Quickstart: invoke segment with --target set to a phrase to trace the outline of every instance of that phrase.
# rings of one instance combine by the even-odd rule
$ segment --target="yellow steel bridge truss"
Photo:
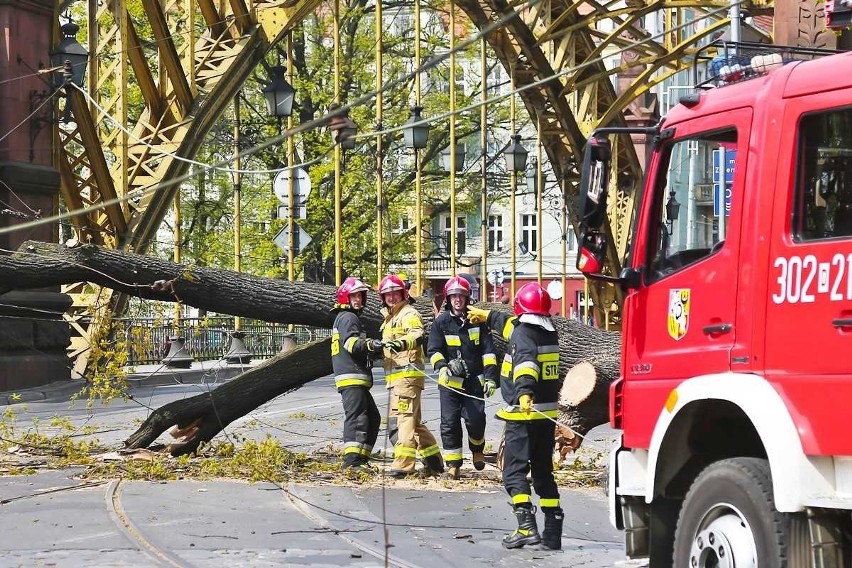
[[[71,129],[58,129],[62,200],[71,211],[102,204],[95,212],[74,216],[72,222],[82,240],[136,252],[144,252],[179,193],[180,184],[161,184],[185,175],[190,164],[175,157],[193,158],[205,136],[265,54],[295,26],[320,5],[320,0],[139,0],[133,3],[116,0],[88,0],[88,49],[91,54],[86,88],[92,103],[79,91],[71,92],[75,119]],[[541,0],[530,2],[498,0],[458,0],[458,6],[480,30],[517,10],[519,15],[486,36],[490,47],[511,75],[534,125],[539,125],[541,141],[556,175],[562,181],[569,205],[576,196],[581,156],[586,138],[595,127],[624,125],[623,113],[630,103],[685,66],[700,40],[728,26],[727,0],[616,0]],[[106,314],[121,307],[121,295],[83,283],[66,288],[75,302],[67,317],[79,335],[71,345],[77,372],[84,369],[93,310]],[[610,237],[619,253],[627,247],[634,185],[620,188],[610,207]],[[617,172],[639,181],[642,168],[632,144],[622,141],[615,146]],[[618,290],[603,287],[594,289],[595,306],[619,305]],[[667,34],[652,38],[643,26],[643,18],[663,18]],[[630,54],[612,69],[604,64],[602,55],[629,47]],[[693,18],[705,20],[701,29],[683,23],[684,9],[691,9]],[[744,5],[760,12],[771,9],[772,2],[749,1]],[[632,77],[618,92],[613,84],[618,73]],[[153,41],[141,41],[140,27]],[[128,126],[125,132],[112,118]]]

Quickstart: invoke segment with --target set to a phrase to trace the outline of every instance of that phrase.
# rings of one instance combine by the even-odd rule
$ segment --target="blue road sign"
[[[714,216],[718,217],[720,214],[722,199],[721,180],[724,179],[724,207],[726,216],[730,215],[731,206],[732,188],[736,158],[736,150],[724,150],[725,161],[724,176],[722,176],[720,162],[722,158],[722,151],[718,149],[712,151],[713,159],[713,177],[714,199]]]

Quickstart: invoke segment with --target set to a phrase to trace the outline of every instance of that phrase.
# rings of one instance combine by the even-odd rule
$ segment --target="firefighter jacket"
[[[362,326],[357,314],[350,310],[342,309],[338,314],[333,325],[331,349],[333,370],[337,389],[356,386],[370,388],[373,384],[372,372],[367,350],[367,341],[362,336]]]
[[[402,340],[404,348],[398,352],[394,352],[386,348],[384,350],[384,365],[387,388],[391,388],[395,380],[402,378],[418,378],[425,382],[425,369],[423,349],[421,345],[424,333],[422,320],[418,311],[408,301],[402,301],[390,308],[383,308],[384,321],[381,327],[382,333],[382,340],[386,343],[393,340]]]
[[[433,368],[437,371],[446,366],[449,360],[457,358],[460,353],[468,368],[468,377],[449,377],[448,387],[462,389],[465,378],[473,378],[479,383],[479,379],[497,381],[497,369],[493,341],[489,328],[484,324],[471,324],[466,318],[455,316],[450,309],[446,309],[434,319],[430,331],[427,346],[427,355]]]
[[[559,353],[558,332],[549,331],[538,325],[523,322],[517,317],[491,310],[487,322],[494,331],[501,334],[508,343],[500,371],[501,394],[508,405],[497,412],[496,417],[510,421],[539,420],[557,417],[559,391],[561,387],[559,372]],[[523,394],[530,394],[533,400],[533,410],[529,415],[522,412],[519,405],[519,397]]]

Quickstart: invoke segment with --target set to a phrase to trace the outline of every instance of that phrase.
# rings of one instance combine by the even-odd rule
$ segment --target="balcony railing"
[[[158,364],[168,352],[171,337],[184,337],[186,352],[197,361],[221,359],[227,351],[234,324],[234,317],[181,318],[179,327],[159,319],[120,319],[128,347],[128,365]],[[255,359],[271,358],[281,352],[285,338],[294,339],[298,345],[326,337],[332,332],[328,329],[294,326],[292,333],[287,325],[242,319],[240,331],[245,334],[243,340],[246,347]]]

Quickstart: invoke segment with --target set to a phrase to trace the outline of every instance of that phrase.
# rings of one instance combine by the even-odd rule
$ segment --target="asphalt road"
[[[561,553],[528,549],[505,551],[499,539],[516,525],[496,469],[489,465],[483,473],[465,465],[461,484],[440,480],[397,481],[380,477],[366,484],[332,485],[321,480],[284,486],[228,480],[151,482],[111,480],[93,484],[76,478],[77,470],[43,471],[31,476],[0,476],[0,566],[121,567],[164,566],[392,566],[409,567],[472,566],[611,566],[623,564],[622,537],[608,522],[603,488],[560,488],[566,516]],[[87,409],[83,402],[69,407],[67,394],[5,407],[15,413],[18,427],[50,432],[52,417],[61,417],[109,447],[117,449],[154,407],[213,388],[222,380],[213,369],[203,384],[182,384],[161,373],[131,389],[133,399]],[[259,438],[270,435],[289,448],[307,453],[339,449],[343,410],[329,376],[271,402],[230,425],[221,436]],[[614,433],[603,427],[591,432],[578,459],[592,461],[610,445]],[[434,383],[424,391],[424,419],[435,435],[438,430],[438,396]],[[493,448],[500,438],[501,422],[490,419],[485,437]],[[382,413],[386,410],[387,395],[380,379],[373,392]],[[499,403],[490,401],[489,416]]]

